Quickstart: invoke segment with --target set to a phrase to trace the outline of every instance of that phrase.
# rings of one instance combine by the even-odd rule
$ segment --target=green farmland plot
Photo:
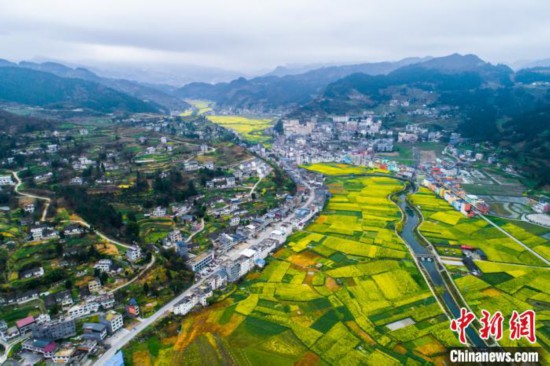
[[[269,136],[263,134],[263,132],[274,124],[274,120],[270,118],[251,118],[240,116],[231,116],[221,115],[219,116],[209,116],[208,119],[217,124],[234,131],[243,137],[247,141],[254,143],[265,143],[271,140]]]
[[[460,245],[467,245],[482,249],[487,255],[489,261],[534,265],[545,265],[542,261],[512,239],[479,217],[468,218],[455,210],[445,201],[435,196],[432,192],[425,188],[421,188],[418,192],[410,197],[412,203],[420,209],[425,219],[420,228],[420,232],[438,249],[452,247],[459,248]],[[541,245],[545,240],[541,238],[532,240],[532,245],[536,247]],[[529,234],[519,228],[517,232],[523,235]],[[544,252],[543,246],[539,251]]]
[[[549,291],[550,285],[550,269],[512,264],[506,264],[483,261],[477,261],[477,264],[484,274],[479,278],[465,273],[465,268],[451,268],[456,284],[475,313],[480,314],[482,309],[487,310],[492,313],[500,310],[506,318],[515,310],[521,313],[526,310],[536,310],[536,332],[538,344],[542,349],[544,359],[550,356],[550,332],[545,325],[550,318],[550,295]],[[500,344],[504,346],[531,346],[525,339],[518,342],[513,342],[509,340],[508,330],[506,330]]]
[[[479,277],[469,274],[466,267],[447,265],[448,269],[458,288],[474,312],[480,316],[482,308],[492,313],[500,310],[507,319],[513,311],[535,310],[537,318],[536,328],[538,343],[542,350],[544,358],[550,357],[550,332],[545,324],[550,318],[550,269],[542,261],[516,242],[481,218],[477,217],[471,218],[461,217],[443,200],[435,196],[432,192],[422,188],[419,192],[411,196],[411,201],[419,208],[426,219],[420,227],[420,231],[438,250],[440,254],[462,256],[459,246],[463,244],[482,249],[487,254],[487,261],[477,259],[476,263],[483,274]],[[543,256],[550,254],[548,240],[542,237],[548,230],[530,224],[498,218],[490,218],[500,227]],[[511,342],[507,329],[500,343],[503,346],[529,346],[528,341]]]

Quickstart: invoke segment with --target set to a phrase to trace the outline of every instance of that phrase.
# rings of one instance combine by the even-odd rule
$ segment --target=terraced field
[[[169,325],[152,332],[166,336],[154,353],[148,352],[149,340],[145,339],[132,343],[125,351],[126,365],[180,365],[266,365],[383,365],[441,363],[447,347],[459,344],[449,328],[449,323],[394,228],[400,219],[400,211],[387,196],[402,189],[403,183],[388,177],[342,177],[345,166],[326,180],[333,196],[324,212],[313,224],[289,238],[288,244],[270,257],[264,271],[250,273],[229,296],[209,307],[185,317],[179,331],[168,332]]]
[[[174,229],[174,223],[171,219],[165,218],[148,218],[139,221],[140,229],[140,237],[144,238],[145,242],[156,242],[157,240],[165,238],[168,233]]]

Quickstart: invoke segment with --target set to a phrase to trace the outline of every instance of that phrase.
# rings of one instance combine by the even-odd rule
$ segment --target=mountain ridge
[[[38,63],[27,61],[22,61],[18,63],[12,63],[6,60],[0,60],[0,67],[17,67],[50,73],[63,78],[75,78],[95,82],[142,100],[151,102],[159,106],[166,114],[171,110],[184,110],[190,108],[189,104],[174,96],[157,89],[128,80],[122,79],[110,79],[99,76],[86,68],[80,67],[72,68],[63,64],[49,61],[48,62]]]
[[[47,108],[85,108],[105,113],[120,112],[159,112],[159,107],[98,83],[76,78],[64,78],[50,73],[19,67],[4,66],[0,68],[0,100],[7,102],[13,102],[21,104],[39,106]]]

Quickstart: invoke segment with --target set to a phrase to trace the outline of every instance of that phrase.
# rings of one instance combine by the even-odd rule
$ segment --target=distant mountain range
[[[550,147],[548,137],[550,133],[550,87],[545,86],[550,80],[550,68],[540,67],[515,71],[508,66],[491,64],[474,55],[453,54],[445,57],[405,59],[397,62],[386,62],[339,66],[327,66],[295,74],[296,69],[280,68],[265,76],[248,79],[240,78],[228,83],[209,84],[205,83],[191,83],[175,91],[181,98],[195,98],[213,100],[219,108],[239,110],[246,109],[257,111],[280,111],[292,117],[321,116],[331,114],[358,113],[385,104],[396,98],[406,98],[415,99],[415,94],[429,95],[425,102],[428,107],[446,106],[457,107],[461,117],[458,129],[465,136],[477,140],[490,140],[510,148],[512,153],[517,155],[534,177],[544,184],[550,184]]]
[[[351,113],[364,111],[388,102],[394,98],[413,94],[417,91],[427,92],[431,97],[428,107],[448,106],[457,107],[462,116],[458,129],[463,135],[477,141],[489,140],[510,149],[510,154],[518,162],[541,184],[550,184],[550,68],[539,67],[515,72],[507,66],[489,64],[473,55],[454,55],[436,58],[406,66],[395,70],[386,75],[353,74],[329,84],[320,96],[291,114],[296,117],[314,115]]]
[[[97,91],[107,92],[106,88],[98,88],[92,84],[97,84],[122,93],[139,100],[149,105],[148,109],[140,107],[136,110],[129,110],[130,112],[143,111],[159,111],[168,112],[171,110],[185,110],[190,106],[179,98],[164,92],[158,89],[135,82],[122,79],[112,79],[101,77],[85,68],[71,68],[61,64],[50,62],[38,63],[23,61],[17,64],[4,60],[0,60],[0,72],[2,68],[17,68],[21,70],[17,75],[18,77],[25,78],[26,69],[55,75],[64,79],[81,79],[90,82],[84,85]],[[80,104],[83,100],[83,95],[78,99],[64,93],[64,97],[68,97],[71,99],[66,101],[73,105],[90,108],[93,103],[89,103],[85,106]],[[94,104],[98,111],[108,111],[110,112],[118,110],[116,106],[105,107]],[[135,107],[140,104],[136,102],[128,104],[131,99],[125,98],[127,105],[120,105],[119,110],[127,108],[130,104]],[[34,73],[33,76],[39,79],[48,76]],[[18,101],[9,99],[10,95],[4,94],[3,99],[7,101]],[[65,80],[57,80],[56,85],[60,86]],[[67,80],[66,84],[74,84],[74,82]],[[2,79],[0,79],[0,88],[3,87]],[[97,98],[103,98],[99,94]],[[118,95],[118,100],[122,97]],[[71,89],[70,85],[66,88]]]
[[[505,65],[492,65],[473,55],[452,54],[444,57],[409,58],[394,62],[383,62],[310,68],[315,66],[281,67],[266,75],[247,79],[241,77],[232,81],[213,84],[194,82],[179,88],[154,84],[146,85],[132,81],[102,77],[85,68],[71,68],[58,63],[46,62],[42,63],[24,62],[16,64],[0,59],[0,100],[46,107],[87,108],[102,112],[151,112],[187,109],[188,105],[182,99],[207,99],[215,102],[217,107],[229,110],[278,111],[294,117],[305,117],[316,115],[355,113],[375,108],[395,98],[415,98],[415,94],[430,95],[425,101],[427,107],[447,106],[456,107],[461,114],[459,131],[475,140],[490,140],[509,147],[542,183],[550,184],[550,98],[550,67],[541,66],[515,71]]]
[[[489,64],[474,55],[463,55],[454,54],[445,57],[435,58],[407,65],[396,69],[386,74],[372,75],[364,73],[354,73],[327,85],[323,94],[301,109],[319,114],[356,112],[373,107],[392,98],[392,92],[388,89],[401,86],[434,92],[441,94],[446,98],[461,92],[488,87],[500,87],[513,85],[513,72],[508,66]]]
[[[0,67],[0,101],[4,101],[49,108],[61,108],[65,109],[84,108],[106,113],[115,112],[159,112],[159,107],[98,83],[80,79],[60,77],[50,73],[18,67]]]
[[[342,78],[355,73],[362,73],[370,75],[386,74],[399,68],[419,62],[425,61],[425,59],[417,58],[410,58],[395,62],[366,63],[355,65],[334,66],[324,67],[308,71],[304,73],[286,75],[280,70],[267,75],[250,79],[240,78],[228,83],[209,84],[205,83],[191,83],[177,90],[175,94],[183,98],[196,98],[213,100],[219,107],[273,110],[273,109],[297,107],[310,101],[320,94],[328,84]],[[285,76],[273,76],[277,73]]]

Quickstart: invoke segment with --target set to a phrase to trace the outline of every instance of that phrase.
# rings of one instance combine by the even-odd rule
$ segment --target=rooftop
[[[35,321],[33,316],[28,316],[28,317],[21,319],[16,322],[17,327],[19,328],[24,327],[35,322]]]
[[[102,332],[106,329],[106,325],[101,323],[84,323],[83,328],[83,330],[91,330],[95,332]]]
[[[212,252],[208,251],[206,252],[204,252],[191,259],[190,260],[191,263],[197,263],[203,260],[208,257],[212,256]]]
[[[120,314],[114,311],[110,311],[106,313],[105,318],[106,320],[110,321],[114,318],[120,316]]]
[[[246,249],[241,253],[242,255],[247,257],[249,258],[253,257],[256,253],[256,251],[252,249],[248,248],[249,249]]]
[[[76,349],[71,345],[65,345],[55,353],[55,356],[60,357],[71,357],[74,353]]]

